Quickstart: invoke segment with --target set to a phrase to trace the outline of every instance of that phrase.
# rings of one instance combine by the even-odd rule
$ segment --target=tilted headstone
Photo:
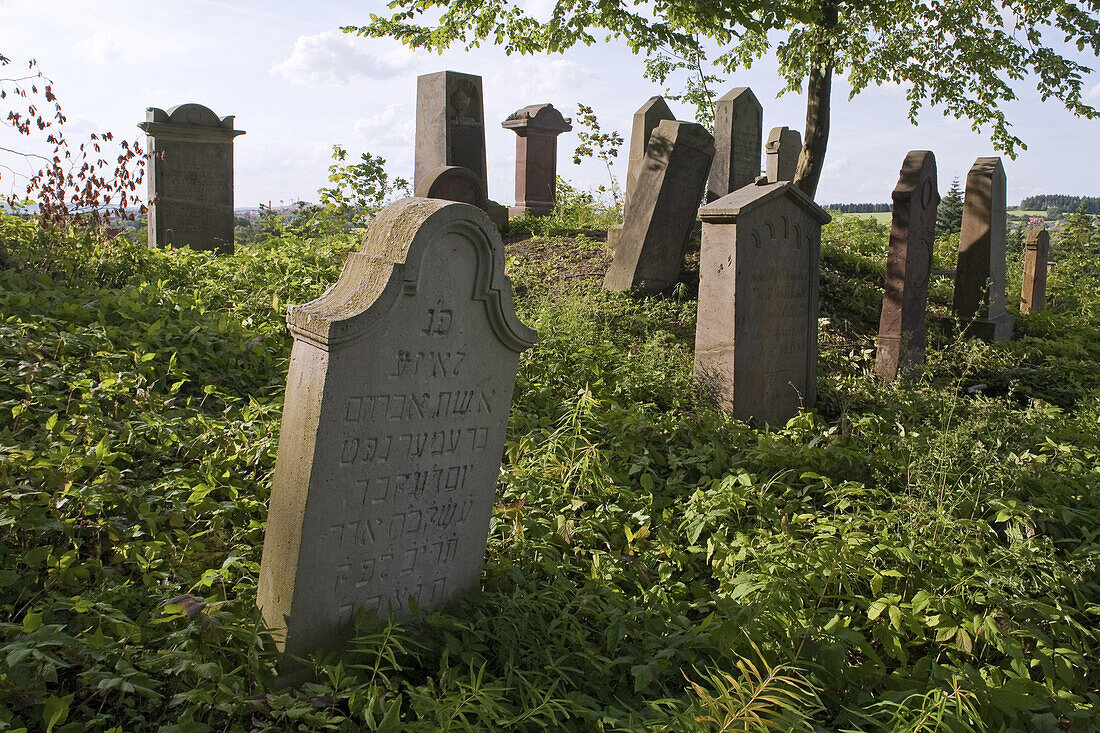
[[[770,131],[766,145],[766,173],[768,182],[790,181],[794,179],[802,146],[801,134],[796,130],[792,130],[787,127],[776,127]]]
[[[977,159],[968,174],[965,187],[962,222],[955,280],[953,312],[970,334],[986,340],[999,340],[1011,338],[1015,318],[1006,311],[1006,178],[1000,157],[983,157]]]
[[[707,176],[714,153],[713,136],[699,124],[665,120],[660,123],[651,135],[645,163],[626,211],[623,231],[612,262],[604,280],[604,288],[615,291],[630,290],[641,293],[660,292],[675,284],[679,277],[686,244],[695,222],[697,208],[705,191]]]
[[[315,301],[290,308],[287,321],[294,338],[258,588],[258,602],[265,624],[275,631],[280,650],[294,657],[334,647],[350,633],[353,615],[360,609],[385,616],[409,614],[411,601],[425,611],[440,607],[458,593],[478,587],[520,351],[532,345],[537,335],[515,318],[500,236],[482,211],[464,204],[410,197],[386,207],[372,221],[360,251],[350,254],[338,281]]]
[[[154,247],[189,247],[196,250],[233,253],[234,247],[233,139],[245,131],[233,129],[234,116],[219,117],[202,105],[190,103],[168,109],[148,108],[146,121],[137,125],[147,133],[149,158],[148,193],[150,205],[148,215],[148,244]]]
[[[831,217],[791,182],[763,183],[741,188],[701,208],[702,230],[698,316],[695,349],[695,376],[700,385],[715,399],[719,407],[739,419],[753,418],[782,425],[802,407],[816,403],[816,385],[820,231]]]
[[[516,205],[509,210],[510,216],[519,216],[525,213],[537,216],[546,215],[552,212],[555,202],[557,149],[556,140],[560,133],[572,130],[571,119],[565,117],[550,104],[530,105],[513,113],[502,123],[502,127],[510,129],[517,134],[516,162]]]
[[[762,125],[762,107],[749,87],[740,87],[732,90],[718,100],[715,110],[715,156],[708,179],[708,199],[714,200],[744,186],[752,184],[761,173]]]
[[[904,161],[898,181],[892,195],[892,219],[886,267],[885,290],[882,304],[875,365],[875,372],[889,380],[895,379],[899,371],[924,362],[927,338],[925,317],[938,203],[936,160],[932,151],[909,151]]]
[[[469,169],[481,180],[482,198],[488,200],[487,186],[484,111],[481,77],[452,71],[443,71],[417,77],[416,140],[414,154],[414,190],[419,190],[422,181],[438,169],[445,166],[461,166]]]
[[[429,173],[418,182],[414,192],[416,197],[431,198],[471,204],[487,212],[490,204],[485,197],[482,182],[471,169],[461,166],[442,166]]]
[[[633,115],[628,161],[627,175],[623,201],[625,214],[637,185],[638,180],[645,165],[646,153],[650,137],[660,122],[675,119],[662,96],[653,96]],[[608,245],[612,250],[616,249],[624,227],[620,225],[609,229],[608,234]]]
[[[1021,309],[1022,313],[1039,313],[1045,308],[1047,271],[1049,251],[1049,235],[1046,229],[1042,227],[1034,227],[1029,230],[1025,244],[1025,252]]]

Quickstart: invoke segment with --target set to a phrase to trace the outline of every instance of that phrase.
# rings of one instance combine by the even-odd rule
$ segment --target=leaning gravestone
[[[452,71],[444,71],[420,76],[417,81],[417,102],[416,137],[414,155],[414,190],[419,190],[423,181],[434,172],[445,166],[460,166],[471,169],[481,183],[482,198],[487,200],[484,112],[481,77]]]
[[[966,330],[973,335],[986,340],[1004,340],[1012,337],[1014,317],[1006,311],[1005,281],[1006,277],[1006,176],[999,157],[983,157],[977,159],[968,174],[965,189],[962,222],[955,280],[953,311]]]
[[[875,372],[889,380],[895,380],[899,371],[924,362],[926,342],[926,328],[925,317],[938,203],[936,160],[932,151],[910,151],[904,160],[897,185],[892,194],[892,220],[886,268],[885,290],[882,304],[875,365]]]
[[[666,289],[678,281],[686,245],[695,221],[697,207],[705,191],[707,176],[714,153],[713,137],[699,124],[665,120],[660,123],[651,135],[645,164],[625,213],[622,235],[604,282],[605,289],[617,291],[630,290],[640,293],[655,293]]]
[[[810,407],[816,402],[816,384],[820,230],[831,217],[791,182],[761,183],[741,188],[699,210],[703,222],[695,361],[695,378],[721,408],[739,419],[753,418],[782,425],[803,406]]]
[[[571,119],[565,117],[550,104],[530,105],[513,113],[502,123],[502,127],[517,133],[515,206],[509,210],[509,215],[515,217],[525,213],[534,216],[548,215],[554,210],[556,189],[557,137],[563,132],[572,130]]]
[[[741,187],[752,184],[761,173],[760,162],[762,142],[762,107],[749,87],[740,87],[732,90],[718,100],[715,110],[715,157],[710,171],[708,183],[708,197],[712,200],[719,198]]]
[[[776,127],[771,130],[766,145],[767,160],[766,165],[766,173],[768,182],[790,181],[794,179],[802,146],[801,134],[796,130],[792,130],[787,127]]]
[[[217,117],[210,109],[198,104],[184,104],[169,109],[147,108],[147,120],[137,126],[147,133],[150,165],[148,180],[149,211],[148,216],[148,244],[154,247],[189,247],[196,250],[232,253],[234,249],[233,139],[245,131],[233,129],[234,116]]]
[[[1044,309],[1049,248],[1049,235],[1046,229],[1041,227],[1035,227],[1029,230],[1025,245],[1025,253],[1021,309],[1021,313],[1038,313]]]
[[[633,115],[628,159],[627,176],[624,194],[624,212],[626,211],[646,162],[646,154],[651,135],[661,121],[676,120],[662,96],[653,96]],[[623,224],[608,229],[608,244],[611,250],[615,250],[621,237]]]
[[[408,614],[413,603],[423,610],[438,608],[457,594],[478,587],[520,351],[532,345],[537,335],[515,318],[500,236],[485,214],[470,205],[411,197],[388,206],[373,219],[360,252],[350,254],[338,281],[317,300],[289,309],[287,321],[294,338],[258,588],[258,603],[265,623],[276,632],[280,650],[294,657],[334,647],[350,633],[352,617],[360,609],[383,616]]]

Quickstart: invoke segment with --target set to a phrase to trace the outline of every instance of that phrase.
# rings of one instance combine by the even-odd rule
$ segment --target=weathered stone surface
[[[150,155],[149,187],[148,240],[150,246],[173,247],[187,246],[197,250],[232,253],[234,249],[233,139],[245,131],[233,129],[234,116],[219,117],[206,107],[196,104],[183,104],[170,109],[148,108],[146,121],[137,125],[148,134],[147,148]]]
[[[700,209],[703,221],[698,314],[695,354],[695,378],[713,397],[719,406],[740,420],[754,418],[778,425],[816,402],[816,383],[820,229],[831,217],[789,181],[743,187]]]
[[[464,166],[442,166],[427,173],[417,184],[414,192],[417,197],[437,199],[471,204],[487,212],[489,201],[485,198],[483,182],[474,172]]]
[[[355,611],[408,615],[411,597],[424,611],[437,608],[459,593],[478,587],[519,355],[537,336],[515,318],[499,235],[484,213],[468,205],[412,197],[389,205],[373,219],[360,252],[350,254],[338,281],[317,300],[290,308],[287,321],[294,338],[258,588],[258,603],[265,623],[276,632],[280,650],[294,657],[334,647],[349,633]]]
[[[1045,296],[1049,249],[1049,235],[1046,229],[1042,227],[1033,227],[1028,232],[1025,247],[1025,252],[1021,309],[1021,313],[1039,313],[1045,308]]]
[[[744,186],[753,184],[761,172],[762,126],[762,107],[749,87],[741,87],[733,89],[717,101],[715,112],[715,141],[716,151],[708,179],[708,199],[714,200]]]
[[[604,288],[611,290],[633,290],[640,293],[654,293],[668,288],[678,280],[686,243],[694,225],[697,207],[704,194],[707,176],[714,152],[713,137],[699,124],[665,120],[660,123],[651,135],[645,163],[625,213],[624,228],[611,265],[604,279]]]
[[[530,105],[513,113],[502,123],[502,127],[513,130],[517,135],[515,206],[510,208],[509,215],[519,216],[525,213],[536,216],[547,215],[554,209],[555,201],[557,149],[556,143],[557,135],[572,130],[571,119],[565,118],[551,104]]]
[[[958,254],[953,302],[953,312],[970,334],[988,340],[1004,340],[1012,337],[1014,317],[1006,311],[1005,281],[1006,269],[1006,176],[999,157],[983,157],[977,159],[968,174],[965,188],[963,217]]]
[[[646,153],[650,137],[660,122],[675,119],[662,96],[653,96],[633,115],[628,161],[627,176],[624,192],[624,214],[628,207],[645,164]],[[608,230],[608,244],[611,249],[616,250],[624,227],[621,225]]]
[[[417,92],[416,140],[414,154],[414,190],[419,190],[422,180],[442,166],[460,166],[470,169],[481,180],[482,200],[488,201],[486,166],[484,110],[481,77],[452,71],[443,71],[417,77]]]
[[[796,172],[798,159],[802,148],[802,142],[800,133],[787,127],[776,127],[771,130],[766,145],[767,160],[766,165],[766,173],[768,182],[788,181],[793,180]]]
[[[939,200],[936,162],[933,152],[920,150],[907,153],[892,198],[892,219],[886,269],[885,289],[878,333],[875,372],[889,380],[895,379],[899,371],[924,362],[927,338],[925,317],[936,219]]]

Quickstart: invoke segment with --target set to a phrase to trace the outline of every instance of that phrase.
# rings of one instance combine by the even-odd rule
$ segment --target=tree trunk
[[[811,198],[815,196],[823,168],[830,127],[830,111],[831,81],[833,70],[832,58],[826,53],[814,52],[807,88],[807,110],[805,127],[804,144],[800,154],[794,179],[794,183]]]

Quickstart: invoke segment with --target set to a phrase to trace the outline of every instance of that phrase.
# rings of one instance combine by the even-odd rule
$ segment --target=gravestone
[[[773,128],[770,132],[766,145],[767,160],[766,165],[767,182],[789,181],[794,179],[802,146],[801,134],[796,130],[792,130],[785,126]]]
[[[338,281],[315,301],[289,309],[287,321],[294,338],[258,588],[258,602],[265,624],[275,632],[280,651],[296,657],[333,647],[349,634],[356,611],[407,616],[413,603],[425,612],[439,607],[460,592],[478,588],[520,351],[532,345],[537,335],[515,318],[500,236],[482,211],[465,204],[410,197],[384,208],[371,223],[360,251],[349,255]]]
[[[1006,311],[1005,280],[1006,272],[1006,176],[999,157],[983,157],[977,159],[967,175],[953,299],[953,312],[970,334],[986,340],[1004,340],[1012,337],[1014,317]]]
[[[699,210],[703,220],[698,313],[695,352],[695,378],[721,408],[740,420],[753,418],[782,425],[803,406],[810,407],[816,402],[816,384],[820,230],[831,217],[791,182],[761,182],[754,186],[743,187]]]
[[[416,197],[438,199],[471,204],[485,211],[489,210],[489,202],[485,197],[482,182],[473,171],[462,166],[442,166],[430,172],[418,182],[414,192]]]
[[[714,153],[713,136],[699,124],[665,120],[651,134],[645,163],[625,213],[623,231],[612,262],[604,280],[604,288],[615,291],[630,290],[643,294],[664,291],[678,280],[687,241],[694,225],[698,205],[704,195],[707,177]]]
[[[514,217],[526,213],[536,216],[551,214],[555,204],[557,147],[556,140],[560,133],[572,130],[571,119],[565,118],[550,104],[528,106],[513,113],[502,123],[502,127],[512,130],[517,134],[515,206],[510,208],[509,215]]]
[[[708,179],[708,199],[714,200],[744,186],[754,183],[761,171],[760,161],[762,144],[762,107],[749,87],[740,87],[732,90],[718,100],[715,110],[715,156]]]
[[[148,183],[149,208],[148,217],[148,244],[154,247],[189,247],[196,250],[231,253],[234,249],[233,139],[245,131],[233,129],[234,116],[219,117],[202,105],[190,103],[168,109],[148,108],[146,121],[137,125],[148,134],[149,170]]]
[[[626,184],[624,189],[623,208],[625,214],[641,173],[645,165],[646,153],[650,137],[660,122],[675,119],[662,96],[653,96],[633,115],[629,151]],[[613,251],[617,248],[623,229],[623,224],[608,229],[608,245]]]
[[[443,166],[460,166],[471,169],[481,183],[482,199],[488,200],[487,188],[484,113],[481,77],[452,71],[443,71],[419,76],[417,80],[417,101],[416,138],[414,154],[414,191],[420,189],[421,182]]]
[[[1046,229],[1042,227],[1034,227],[1029,230],[1025,244],[1025,251],[1021,309],[1021,313],[1039,313],[1045,308],[1045,298],[1048,258],[1049,254],[1049,235]]]
[[[876,373],[892,381],[900,370],[925,362],[926,328],[925,317],[938,203],[936,160],[932,151],[909,151],[903,163],[897,184],[892,194],[892,219],[886,267],[885,290],[882,304],[875,365]]]

